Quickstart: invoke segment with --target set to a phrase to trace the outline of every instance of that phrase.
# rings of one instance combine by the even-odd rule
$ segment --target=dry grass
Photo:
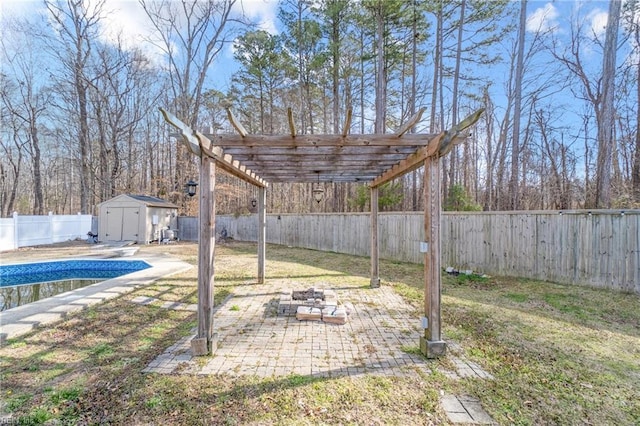
[[[445,338],[457,341],[467,356],[495,376],[495,380],[451,379],[437,373],[438,366],[451,362],[446,358],[434,362],[434,374],[409,378],[362,377],[320,378],[293,375],[282,378],[142,374],[142,370],[152,359],[189,332],[197,320],[192,313],[131,304],[128,299],[141,295],[189,303],[196,302],[196,268],[73,316],[56,325],[8,342],[0,351],[3,409],[26,424],[58,421],[63,424],[293,424],[446,424],[447,420],[438,405],[441,392],[476,395],[499,424],[640,424],[640,301],[638,296],[534,281],[497,278],[489,279],[467,279],[446,277],[443,294],[443,321]],[[364,258],[269,245],[267,252],[267,276],[290,279],[300,283],[326,282],[330,284],[348,281],[353,285],[368,285],[369,262]],[[216,299],[221,300],[234,291],[234,287],[254,280],[256,264],[255,245],[235,243],[216,248]],[[422,298],[422,268],[418,265],[383,261],[380,269],[385,284],[392,286],[419,310]],[[197,248],[193,243],[142,247],[142,251],[163,251],[195,265]],[[85,244],[63,247],[30,249],[27,254],[34,259],[81,254],[90,247]],[[13,254],[24,260],[25,251]]]

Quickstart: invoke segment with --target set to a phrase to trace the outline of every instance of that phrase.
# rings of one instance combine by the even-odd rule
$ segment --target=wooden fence
[[[447,212],[442,215],[441,241],[442,265],[490,274],[523,277],[570,284],[580,284],[608,288],[640,294],[640,210],[625,211],[596,210],[592,211],[548,211],[453,213]],[[267,215],[266,240],[271,243],[365,256],[370,254],[369,214],[349,214]],[[419,249],[424,238],[423,213],[381,213],[379,217],[380,247],[381,258],[419,263],[424,261]],[[257,217],[253,216],[218,216],[216,220],[217,232],[224,230],[234,239],[254,242],[257,237]],[[183,218],[179,224],[181,239],[197,240],[196,218]]]

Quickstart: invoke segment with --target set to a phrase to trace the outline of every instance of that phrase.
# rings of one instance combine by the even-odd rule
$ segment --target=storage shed
[[[134,241],[140,244],[145,244],[152,241],[160,239],[168,234],[173,238],[177,238],[177,231],[175,227],[178,206],[156,197],[141,195],[122,194],[104,202],[98,205],[99,223],[98,241]],[[172,230],[172,232],[165,231]]]

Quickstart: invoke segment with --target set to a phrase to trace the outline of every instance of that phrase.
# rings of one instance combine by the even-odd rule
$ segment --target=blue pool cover
[[[66,260],[58,261],[5,265],[0,265],[0,287],[4,287],[45,282],[75,279],[108,279],[146,269],[150,267],[148,263],[138,260]]]

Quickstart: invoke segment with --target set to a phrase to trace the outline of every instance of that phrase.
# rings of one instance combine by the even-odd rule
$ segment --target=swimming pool
[[[29,303],[109,279],[152,267],[147,263],[140,260],[90,260],[74,259],[67,260],[5,265],[0,265],[0,311]]]

